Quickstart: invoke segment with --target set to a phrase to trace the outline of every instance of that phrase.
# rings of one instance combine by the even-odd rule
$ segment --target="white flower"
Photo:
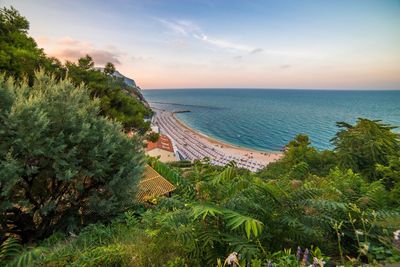
[[[365,233],[361,232],[363,231],[357,230],[354,232],[358,235],[362,235]]]
[[[320,266],[321,267],[325,266],[326,262],[324,261],[322,260],[324,259],[319,259],[315,257],[314,256],[314,260],[313,264],[309,265],[308,267]]]
[[[226,258],[224,262],[224,267],[226,263],[230,265],[234,264],[234,266],[238,265],[239,266],[238,254],[237,252],[234,252],[232,253]]]
[[[394,240],[399,241],[400,241],[400,230],[396,230],[398,231],[393,232],[394,236]]]

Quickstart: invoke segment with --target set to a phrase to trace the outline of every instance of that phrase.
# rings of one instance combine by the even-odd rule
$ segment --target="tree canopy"
[[[18,11],[13,8],[9,8],[3,7],[0,11],[0,71],[20,81],[27,78],[30,85],[33,84],[35,71],[42,69],[60,79],[65,78],[68,71],[68,76],[77,87],[83,82],[89,91],[92,98],[100,98],[100,103],[101,115],[114,119],[122,123],[126,131],[134,130],[143,135],[149,128],[149,122],[145,122],[145,118],[151,115],[151,111],[144,103],[145,101],[138,89],[132,88],[124,83],[123,79],[117,78],[111,75],[115,72],[115,66],[110,63],[106,64],[105,73],[95,69],[95,64],[92,58],[88,55],[77,60],[77,63],[67,62],[64,66],[58,59],[46,56],[43,50],[39,48],[33,38],[28,35],[29,23]]]
[[[35,75],[33,86],[23,83],[17,86],[13,79],[0,78],[0,167],[0,235],[7,233],[17,233],[25,240],[32,240],[44,238],[57,230],[72,230],[76,226],[112,217],[131,205],[137,182],[142,173],[143,161],[142,142],[135,137],[130,139],[124,134],[121,125],[96,115],[100,112],[98,100],[91,100],[85,86],[77,87],[68,80],[58,81],[42,72]]]
[[[114,65],[115,64],[113,64],[109,62],[109,63],[106,64],[104,69],[104,73],[108,75],[113,75],[115,73],[116,69]]]
[[[378,121],[360,118],[355,125],[353,125],[343,122],[338,122],[337,124],[340,129],[332,141],[335,146],[335,151],[338,157],[339,165],[343,168],[350,168],[356,172],[360,172],[370,179],[376,181],[379,177],[376,168],[378,164],[387,165],[391,157],[400,154],[400,146],[399,135],[391,131],[396,128]]]
[[[0,76],[0,265],[13,266],[165,266],[169,267],[204,266],[223,266],[224,259],[231,256],[243,266],[301,267],[306,266],[360,266],[366,263],[372,266],[400,261],[400,141],[392,126],[374,120],[360,119],[353,125],[343,122],[337,123],[340,129],[333,140],[334,150],[320,151],[314,148],[308,136],[300,134],[287,144],[283,157],[257,173],[237,168],[234,161],[224,166],[213,166],[208,159],[193,162],[182,161],[165,164],[154,158],[147,158],[147,163],[177,187],[172,197],[153,197],[149,202],[133,205],[138,180],[142,176],[144,159],[141,135],[150,125],[143,119],[152,113],[141,101],[142,97],[136,88],[128,87],[122,79],[115,77],[115,67],[110,63],[102,70],[96,68],[93,60],[89,55],[63,65],[56,60],[47,57],[27,33],[30,24],[14,9],[2,8],[0,15]],[[133,128],[138,133],[129,139],[125,132]],[[148,133],[147,138],[155,142],[159,134]]]
[[[68,76],[75,85],[85,84],[89,91],[92,98],[99,98],[100,102],[101,114],[105,116],[121,122],[126,130],[135,130],[143,134],[149,129],[150,122],[145,121],[145,118],[150,116],[152,113],[150,109],[145,106],[139,97],[131,93],[133,89],[124,83],[123,79],[115,77],[98,69],[95,68],[93,59],[88,54],[78,60],[78,63],[68,62],[65,64],[68,71]],[[107,68],[111,68],[109,64]]]
[[[29,23],[24,17],[20,15],[18,11],[12,7],[10,8],[3,7],[0,11],[0,71],[6,72],[7,75],[17,78],[22,78],[27,77],[32,84],[35,70],[36,70],[40,67],[52,72],[56,75],[60,76],[64,75],[65,71],[59,60],[46,56],[42,49],[39,48],[33,38],[29,37],[27,33],[29,29]]]

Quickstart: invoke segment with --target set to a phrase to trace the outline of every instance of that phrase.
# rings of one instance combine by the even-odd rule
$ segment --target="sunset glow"
[[[73,60],[90,53],[98,66],[112,61],[121,73],[136,80],[143,89],[162,88],[278,88],[345,89],[400,89],[400,1],[394,1],[194,1],[66,1],[39,0],[35,1],[6,1],[1,2],[6,6],[13,5],[31,22],[30,33],[47,54],[65,60]]]

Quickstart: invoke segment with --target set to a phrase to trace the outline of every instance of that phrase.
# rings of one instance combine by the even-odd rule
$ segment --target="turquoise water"
[[[309,135],[314,146],[320,149],[332,148],[330,141],[337,131],[336,122],[343,121],[354,123],[358,117],[373,119],[380,119],[387,123],[400,126],[400,91],[333,91],[311,90],[269,90],[247,89],[182,89],[178,90],[144,90],[143,94],[152,106],[172,111],[183,110],[190,110],[190,113],[180,113],[176,116],[189,126],[205,134],[226,142],[245,147],[268,151],[277,151],[300,133]]]

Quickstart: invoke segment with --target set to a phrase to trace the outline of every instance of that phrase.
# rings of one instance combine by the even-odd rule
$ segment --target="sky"
[[[135,80],[138,85],[144,89],[183,88],[269,88],[312,89],[400,89],[400,0],[333,0],[329,1],[307,0],[300,1],[290,0],[214,0],[145,0],[141,1],[123,0],[106,1],[82,0],[0,0],[1,6],[13,6],[30,21],[30,34],[48,55],[57,57],[62,60],[74,60],[89,53],[99,67],[111,61],[121,73]]]

